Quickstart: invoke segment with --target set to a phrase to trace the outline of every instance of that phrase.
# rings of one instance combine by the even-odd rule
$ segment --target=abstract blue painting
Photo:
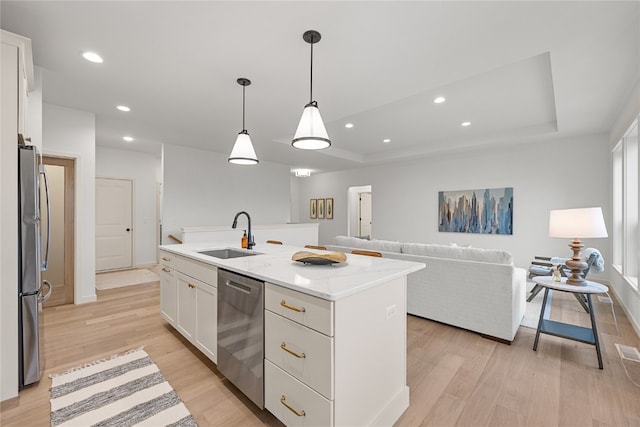
[[[438,229],[442,232],[452,232],[513,235],[513,187],[457,191],[439,191],[439,222]]]

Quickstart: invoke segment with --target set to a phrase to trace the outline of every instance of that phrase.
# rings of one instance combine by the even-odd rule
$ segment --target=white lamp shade
[[[253,165],[259,162],[255,152],[249,135],[246,131],[241,131],[238,135],[231,153],[228,160],[231,163],[241,165]]]
[[[594,207],[592,208],[566,209],[562,210],[551,210],[549,218],[549,237],[572,238],[599,238],[608,237],[607,231],[602,212],[601,207]]]
[[[301,149],[311,150],[322,149],[332,146],[318,108],[316,102],[311,102],[305,106],[299,123],[292,142],[293,147]]]

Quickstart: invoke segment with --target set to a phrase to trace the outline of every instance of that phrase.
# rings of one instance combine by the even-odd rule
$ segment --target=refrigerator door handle
[[[46,271],[48,266],[48,262],[50,242],[50,207],[49,192],[48,181],[46,171],[44,164],[40,164],[40,174],[43,175],[45,187],[45,194],[47,213],[47,227],[46,246],[44,260],[43,258],[41,269],[42,271]]]
[[[50,296],[52,291],[52,287],[49,281],[47,280],[43,280],[42,285],[47,287],[47,290],[46,294],[42,295],[42,290],[43,290],[42,286],[38,295],[38,302],[44,302],[49,299]]]

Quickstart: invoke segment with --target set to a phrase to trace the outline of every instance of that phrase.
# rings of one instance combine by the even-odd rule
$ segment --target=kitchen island
[[[409,405],[409,390],[406,384],[406,275],[426,267],[420,263],[347,254],[347,262],[330,265],[309,265],[291,260],[292,255],[303,248],[281,245],[259,244],[252,251],[257,255],[224,259],[212,257],[199,252],[228,248],[238,249],[239,244],[209,243],[161,246],[161,312],[163,317],[217,364],[216,336],[217,332],[216,315],[217,269],[223,269],[265,282],[264,303],[264,407],[287,425],[392,425]]]

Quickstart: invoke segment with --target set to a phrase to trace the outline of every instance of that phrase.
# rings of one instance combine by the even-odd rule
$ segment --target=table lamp
[[[577,285],[585,285],[584,275],[582,273],[588,266],[586,262],[580,257],[580,251],[584,246],[580,240],[582,238],[601,238],[608,237],[601,207],[593,207],[591,208],[586,208],[555,210],[550,210],[549,221],[549,237],[572,238],[573,240],[569,245],[573,252],[572,258],[565,263],[571,271],[571,276],[567,278],[566,284]]]

